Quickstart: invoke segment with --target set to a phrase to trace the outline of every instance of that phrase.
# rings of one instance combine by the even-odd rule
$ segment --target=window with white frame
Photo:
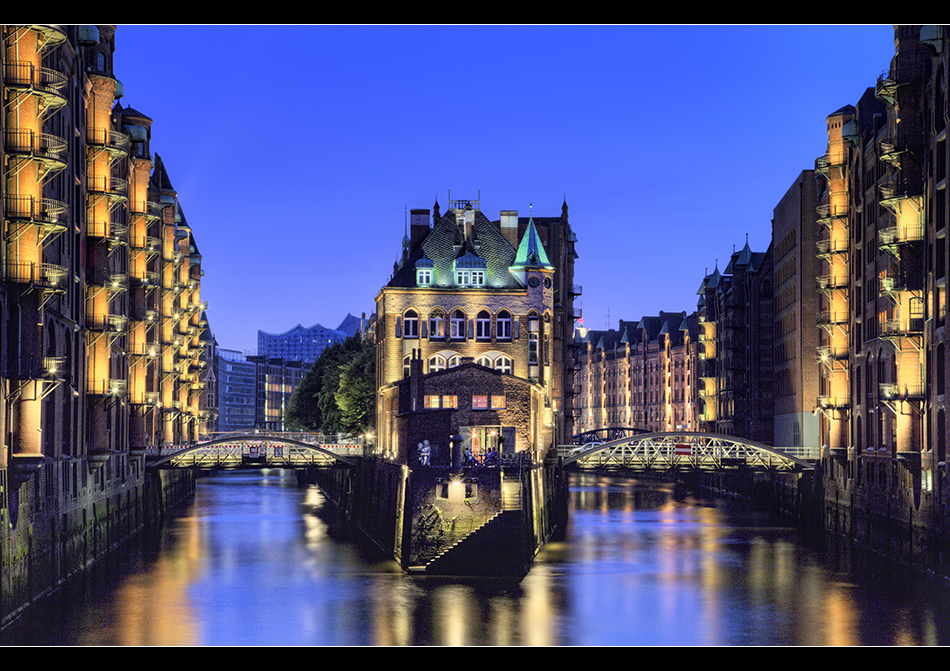
[[[512,316],[508,311],[504,310],[498,313],[496,321],[496,337],[500,340],[510,340],[512,336]]]
[[[428,368],[429,372],[434,372],[444,370],[446,367],[446,360],[444,356],[437,354],[429,358],[428,363]]]
[[[465,313],[460,310],[456,310],[452,312],[450,324],[450,337],[453,339],[464,340],[466,337],[466,318]]]
[[[417,268],[416,272],[417,274],[417,286],[430,286],[432,279],[432,269],[428,268]]]
[[[413,309],[405,313],[403,323],[403,338],[418,338],[419,332],[419,322],[418,315]]]
[[[445,313],[440,310],[437,310],[430,314],[429,321],[429,339],[444,339],[445,335],[445,328],[446,318]]]
[[[495,365],[491,357],[487,355],[482,355],[475,359],[476,364],[491,368]]]
[[[506,356],[499,356],[494,363],[494,368],[500,372],[508,374],[512,374],[513,368],[513,363],[512,359]]]
[[[476,317],[476,339],[481,340],[491,340],[491,314],[483,310],[478,313]]]

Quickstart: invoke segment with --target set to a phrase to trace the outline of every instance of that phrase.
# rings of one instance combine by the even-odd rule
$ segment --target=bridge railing
[[[810,469],[820,456],[818,448],[777,448],[727,435],[693,432],[641,434],[599,444],[591,443],[581,446],[561,446],[558,451],[565,464],[577,463],[580,467],[632,470],[679,467],[710,469],[740,466],[770,469]]]

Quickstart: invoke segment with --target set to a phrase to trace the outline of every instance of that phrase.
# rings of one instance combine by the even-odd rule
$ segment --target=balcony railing
[[[68,155],[68,146],[65,139],[48,133],[41,133],[30,130],[9,129],[4,134],[4,145],[6,152],[12,155],[29,158],[41,162],[46,171],[59,171],[66,167]]]
[[[94,148],[104,149],[108,151],[116,158],[127,155],[130,147],[130,137],[124,133],[108,129],[89,128],[87,131],[87,145]]]
[[[66,282],[69,272],[67,268],[55,264],[28,262],[22,262],[8,261],[5,265],[5,277],[7,281],[28,284],[57,292],[66,292]]]
[[[908,336],[922,333],[924,329],[924,318],[908,318],[906,319],[888,319],[880,322],[880,333],[882,337],[895,336]]]
[[[850,406],[850,398],[848,394],[843,394],[841,395],[819,395],[816,399],[819,407],[824,408],[846,408]]]
[[[884,229],[879,232],[879,246],[886,247],[904,244],[908,244],[922,241],[924,237],[924,227],[920,224],[906,225],[896,226]]]
[[[4,84],[7,88],[28,91],[41,99],[45,113],[59,108],[69,102],[63,92],[68,82],[67,76],[63,73],[49,68],[39,67],[28,61],[8,61],[4,66]]]
[[[68,224],[68,206],[64,202],[51,199],[28,196],[19,196],[9,195],[4,198],[5,218],[12,220],[18,220],[36,225],[42,226],[47,233],[60,232],[66,229]]]
[[[849,320],[849,315],[847,311],[822,311],[817,314],[816,321],[818,325],[831,325],[848,324]]]
[[[879,385],[879,393],[881,398],[885,400],[912,400],[925,398],[926,392],[926,385],[920,383],[906,384],[897,384],[883,383]]]

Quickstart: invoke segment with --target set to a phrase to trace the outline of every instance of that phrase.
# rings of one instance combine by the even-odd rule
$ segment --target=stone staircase
[[[410,573],[438,576],[504,577],[522,577],[530,564],[525,541],[525,518],[523,512],[519,510],[502,510],[465,537],[447,549],[423,566],[410,568]]]

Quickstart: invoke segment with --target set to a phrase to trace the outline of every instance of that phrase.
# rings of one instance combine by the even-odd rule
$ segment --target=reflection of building
[[[536,387],[540,401],[528,414],[518,415],[519,430],[537,438],[532,444],[517,442],[517,448],[541,454],[564,438],[565,390],[571,390],[568,369],[570,339],[564,337],[564,322],[572,322],[573,236],[568,225],[565,205],[563,215],[539,228],[531,217],[522,220],[515,212],[503,212],[499,222],[490,222],[478,208],[477,202],[453,201],[444,217],[436,207],[430,228],[427,210],[412,210],[411,232],[403,240],[403,254],[390,281],[377,297],[377,366],[378,384],[377,427],[379,446],[385,453],[407,459],[407,446],[417,443],[416,436],[404,434],[400,380],[409,375],[413,358],[421,359],[422,374],[428,375],[469,362],[524,380]],[[554,260],[548,256],[548,247],[559,251]],[[437,437],[444,445],[448,435]],[[422,413],[424,407],[409,410]]]

